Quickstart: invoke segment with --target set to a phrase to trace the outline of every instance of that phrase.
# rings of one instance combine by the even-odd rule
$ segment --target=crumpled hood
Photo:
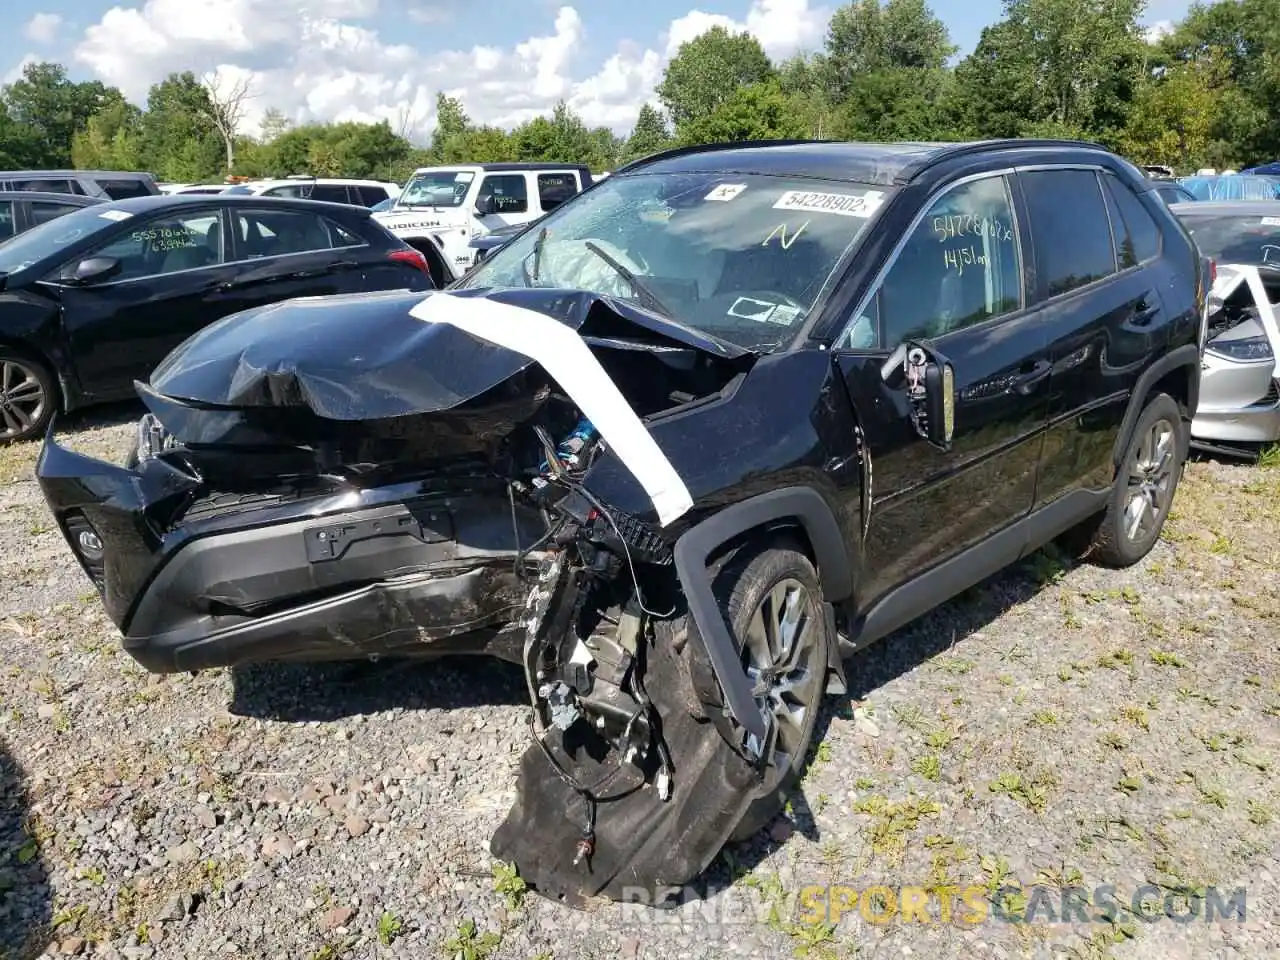
[[[440,292],[393,291],[295,299],[240,312],[203,329],[179,346],[153,371],[149,387],[154,393],[189,404],[225,408],[296,408],[333,421],[362,421],[415,415],[451,409],[496,387],[534,363],[528,357],[478,338],[453,325],[424,323],[410,315],[411,308]],[[727,360],[744,356],[749,352],[637,309],[624,302],[581,290],[450,290],[448,297],[486,299],[546,314],[592,341],[630,339],[655,347],[689,347]]]

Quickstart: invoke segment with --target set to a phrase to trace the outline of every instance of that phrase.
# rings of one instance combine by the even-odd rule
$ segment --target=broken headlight
[[[1217,339],[1208,343],[1207,352],[1238,362],[1258,362],[1272,360],[1274,355],[1268,339],[1265,335],[1234,339]]]
[[[152,413],[147,413],[139,421],[137,427],[136,458],[138,463],[143,463],[166,451],[174,449],[179,445],[176,440]]]

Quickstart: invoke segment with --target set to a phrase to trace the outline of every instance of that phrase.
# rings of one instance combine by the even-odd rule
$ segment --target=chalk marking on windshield
[[[1261,247],[1262,253],[1262,263],[1269,264],[1280,262],[1280,246],[1268,244]],[[1273,253],[1277,256],[1276,260],[1270,259]]]
[[[865,219],[873,215],[883,203],[883,191],[867,191],[862,194],[841,194],[792,190],[784,192],[777,202],[773,205],[774,209],[831,214]]]
[[[426,323],[448,323],[480,339],[519,353],[538,363],[562,387],[649,496],[662,526],[666,526],[690,510],[693,501],[685,484],[644,424],[579,334],[548,315],[483,298],[462,298],[444,291],[431,294],[409,311],[411,316]]]
[[[784,222],[777,225],[760,245],[766,248],[776,235],[783,250],[788,250],[805,230],[811,221],[807,220],[792,233],[788,235],[788,225]]]
[[[747,188],[747,184],[721,184],[712,189],[704,198],[705,201],[722,201],[726,202],[732,200]]]
[[[1261,225],[1275,227],[1280,227],[1280,218],[1274,217],[1263,217],[1261,220]]]
[[[467,171],[461,171],[456,174],[455,178],[455,182],[462,183],[469,183],[474,179],[475,175],[473,172]]]

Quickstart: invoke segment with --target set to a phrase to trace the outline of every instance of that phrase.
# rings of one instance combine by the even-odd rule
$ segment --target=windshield
[[[890,191],[847,182],[755,175],[698,173],[674,174],[651,173],[612,177],[563,205],[518,239],[499,249],[458,286],[468,288],[540,287],[578,289],[632,301],[687,326],[751,350],[768,351],[785,342],[804,321],[842,257],[886,199]]]
[[[241,195],[250,194],[254,191],[249,187],[244,185],[236,185],[227,188],[221,192],[228,194],[234,194]]]
[[[91,204],[34,227],[0,244],[0,273],[13,274],[37,262],[57,254],[67,247],[95,233],[107,231],[122,220],[129,219],[131,215],[108,204]]]
[[[1277,216],[1205,215],[1183,215],[1182,220],[1204,255],[1222,264],[1271,265],[1280,268],[1280,204]]]
[[[397,200],[395,205],[400,207],[413,206],[461,207],[475,175],[474,171],[456,170],[434,170],[415,175],[405,186]]]

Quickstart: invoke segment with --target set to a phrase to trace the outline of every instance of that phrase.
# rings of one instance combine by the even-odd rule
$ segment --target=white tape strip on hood
[[[430,295],[409,311],[411,316],[426,323],[447,323],[478,338],[516,352],[540,364],[569,395],[650,497],[661,524],[666,526],[692,508],[692,499],[686,486],[646,427],[577,332],[545,314],[483,298],[461,298],[444,291]]]
[[[1242,282],[1247,285],[1258,310],[1261,324],[1271,345],[1275,363],[1273,369],[1273,377],[1280,378],[1280,328],[1275,307],[1269,300],[1264,283],[1256,266],[1245,264],[1219,264],[1217,268],[1217,276],[1210,295],[1219,300],[1227,300]]]

